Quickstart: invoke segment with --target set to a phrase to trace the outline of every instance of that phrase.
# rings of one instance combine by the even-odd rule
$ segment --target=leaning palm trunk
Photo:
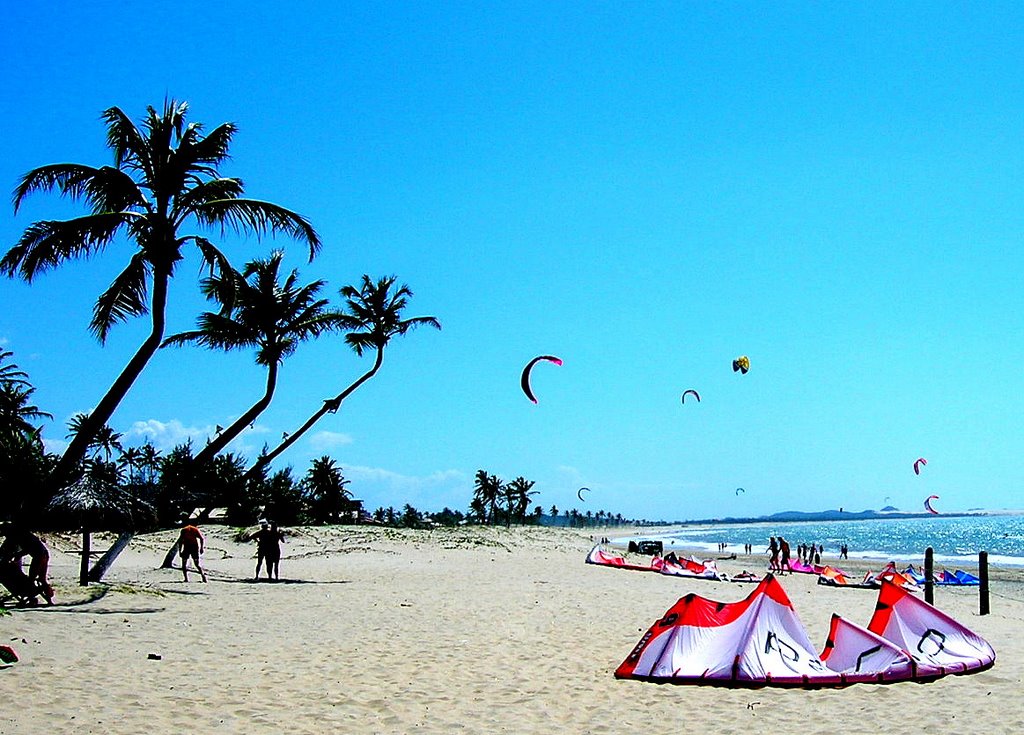
[[[169,274],[165,271],[154,274],[152,301],[150,309],[152,317],[152,326],[150,334],[94,409],[84,420],[67,448],[58,461],[49,478],[49,491],[51,496],[74,479],[75,472],[84,457],[93,438],[101,427],[107,424],[120,403],[159,347],[162,341],[165,327],[165,311]]]
[[[134,535],[134,532],[129,531],[121,532],[115,542],[97,561],[88,572],[87,582],[97,582],[101,581],[103,577],[123,550],[127,547]]]
[[[371,369],[364,374],[333,399],[324,400],[321,408],[315,413],[296,431],[289,436],[270,452],[260,457],[256,464],[248,470],[245,476],[249,477],[263,467],[268,465],[302,436],[328,412],[336,412],[340,407],[341,403],[359,387],[375,375],[379,370],[383,361],[383,348],[378,347],[374,364]]]
[[[279,364],[275,362],[268,366],[268,372],[265,393],[253,406],[217,436],[198,453],[193,461],[194,466],[199,467],[211,460],[242,432],[250,424],[265,411],[270,404],[275,391],[279,368]]]

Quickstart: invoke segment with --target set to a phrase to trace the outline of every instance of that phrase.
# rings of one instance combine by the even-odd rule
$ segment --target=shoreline
[[[973,539],[977,545],[986,544],[990,569],[1001,567],[1024,569],[1024,549],[1019,548],[1023,525],[1012,521],[1004,524],[991,520],[981,526],[967,522],[959,523],[966,516],[938,516],[933,518],[854,521],[762,521],[746,524],[647,526],[632,534],[616,532],[611,538],[617,546],[624,546],[631,540],[649,538],[662,540],[666,548],[696,550],[699,554],[718,555],[718,542],[727,542],[727,554],[749,542],[760,551],[767,547],[768,537],[782,535],[789,539],[795,555],[797,542],[814,542],[825,546],[821,563],[835,566],[848,561],[839,559],[839,547],[843,542],[850,547],[849,560],[918,565],[923,564],[925,548],[933,546],[936,568],[978,569],[979,551],[951,551],[951,545],[960,546],[959,539]],[[990,519],[1015,516],[989,516]]]

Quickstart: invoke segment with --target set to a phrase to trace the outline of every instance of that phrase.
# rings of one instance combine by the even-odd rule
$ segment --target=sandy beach
[[[989,640],[997,652],[996,666],[985,672],[925,684],[859,685],[837,690],[738,689],[658,685],[613,679],[613,672],[649,625],[687,592],[730,602],[748,595],[751,585],[680,579],[585,565],[590,535],[569,529],[475,528],[410,531],[369,527],[289,528],[279,583],[253,582],[254,545],[234,542],[234,529],[206,526],[208,584],[157,567],[175,531],[137,536],[102,584],[79,588],[72,537],[47,537],[52,549],[51,578],[57,589],[57,606],[13,610],[0,619],[0,642],[14,646],[22,660],[0,673],[5,705],[0,713],[1,733],[243,732],[248,733],[662,733],[666,732],[852,734],[896,730],[1007,733],[1024,731],[1021,687],[1024,676],[1024,602],[1020,573],[1001,573],[993,582],[992,615],[978,616],[977,590],[936,590],[937,605]],[[866,625],[875,603],[875,591],[822,588],[810,575],[790,575],[781,580],[814,643],[823,643],[832,611]],[[764,557],[719,561],[725,572],[764,569]]]

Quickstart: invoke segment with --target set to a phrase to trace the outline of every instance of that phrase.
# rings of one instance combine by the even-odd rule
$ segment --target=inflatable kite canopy
[[[886,683],[930,680],[949,674],[973,673],[992,666],[996,654],[987,642],[940,611],[890,583],[882,584],[876,611],[867,629],[834,616],[823,652],[817,655],[783,588],[772,575],[765,577],[743,602],[721,603],[692,594],[682,598],[649,629],[615,672],[615,677],[676,684],[705,684],[734,687],[788,686],[810,688],[841,687],[856,683]]]
[[[586,559],[586,563],[595,565],[635,571],[649,571],[671,576],[717,580],[726,580],[725,576],[720,573],[714,560],[700,560],[693,558],[675,558],[675,554],[669,555],[665,558],[655,555],[647,565],[636,564],[628,562],[625,557],[603,551],[598,543],[591,550]]]

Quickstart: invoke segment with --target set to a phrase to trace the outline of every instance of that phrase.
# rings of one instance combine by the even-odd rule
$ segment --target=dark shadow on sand
[[[152,614],[165,612],[167,608],[117,609],[81,609],[85,606],[95,603],[95,600],[58,605],[19,609],[19,611],[26,611],[55,613],[76,614],[110,615],[115,614],[126,615]]]
[[[227,579],[217,580],[220,582],[255,585],[327,585],[350,584],[350,580],[335,580],[321,581],[294,579],[288,579],[270,580],[263,578],[256,580],[252,578],[241,578],[237,579]]]

